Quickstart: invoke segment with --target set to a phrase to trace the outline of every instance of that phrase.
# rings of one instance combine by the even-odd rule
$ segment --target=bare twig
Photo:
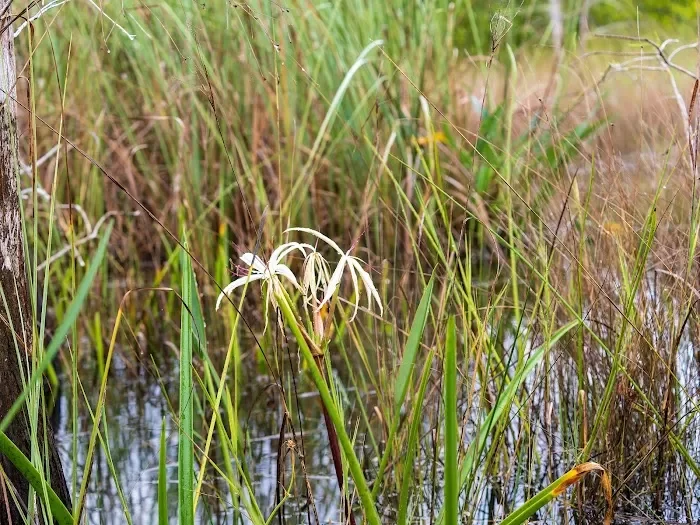
[[[42,263],[37,266],[37,271],[41,271],[60,258],[72,250],[99,237],[99,231],[108,218],[121,214],[120,212],[110,211],[105,214],[99,219],[90,233],[72,243],[65,246],[52,255],[48,260]],[[139,215],[138,211],[130,213],[128,215]]]
[[[594,33],[592,36],[599,38],[623,40],[637,42],[649,45],[655,49],[657,58],[668,68],[678,71],[694,79],[697,78],[695,74],[689,70],[671,61],[679,51],[690,49],[696,47],[698,43],[684,45],[674,50],[670,55],[666,55],[665,49],[668,45],[679,42],[675,39],[668,39],[659,44],[646,37],[642,37],[622,35]]]

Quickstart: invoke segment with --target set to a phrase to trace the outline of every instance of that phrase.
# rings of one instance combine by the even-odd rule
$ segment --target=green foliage
[[[448,320],[444,354],[444,393],[445,415],[444,429],[445,435],[445,480],[444,491],[445,525],[459,525],[459,499],[460,485],[458,481],[458,441],[459,435],[458,426],[457,399],[458,395],[456,378],[457,374],[457,340],[455,316],[451,316]]]
[[[684,272],[671,271],[671,257],[652,265],[653,254],[686,254],[676,243],[657,239],[657,219],[608,194],[618,184],[632,192],[640,181],[614,172],[601,188],[581,175],[571,182],[569,167],[588,158],[593,136],[608,122],[595,116],[575,121],[559,107],[580,64],[564,57],[550,108],[520,120],[518,83],[492,88],[527,67],[526,57],[547,47],[516,49],[523,42],[549,43],[548,2],[350,2],[281,5],[259,1],[238,5],[104,3],[105,15],[66,4],[51,26],[48,16],[35,21],[36,31],[50,31],[32,57],[36,77],[49,86],[36,111],[49,120],[66,115],[66,133],[98,160],[166,225],[187,225],[188,247],[202,264],[200,269],[154,221],[123,215],[114,244],[115,258],[107,260],[105,239],[90,258],[108,268],[99,287],[82,283],[75,289],[77,254],[58,261],[47,279],[60,323],[28,384],[34,388],[54,357],[70,364],[76,435],[85,420],[90,437],[87,455],[75,447],[71,461],[83,466],[79,508],[102,487],[89,483],[95,457],[103,457],[118,494],[124,521],[130,522],[131,501],[123,497],[112,417],[122,408],[111,394],[117,385],[111,365],[115,353],[131,366],[140,334],[158,334],[147,369],[162,391],[164,410],[178,436],[178,523],[208,521],[211,501],[258,525],[281,520],[287,503],[329,473],[312,464],[315,455],[289,428],[305,430],[318,414],[298,399],[321,399],[338,434],[349,495],[364,522],[378,525],[387,516],[403,525],[423,518],[427,493],[445,490],[445,507],[437,506],[432,521],[455,523],[459,505],[478,509],[492,480],[497,479],[513,523],[522,523],[560,494],[531,476],[544,466],[559,477],[560,465],[549,465],[537,447],[542,440],[540,398],[552,403],[553,437],[561,442],[562,464],[571,465],[581,451],[606,455],[605,465],[620,466],[616,451],[604,446],[614,434],[616,387],[624,380],[647,427],[658,429],[659,465],[682,465],[697,477],[699,470],[685,436],[692,427],[670,422],[663,410],[677,400],[655,398],[647,378],[667,377],[663,392],[684,392],[664,344],[644,347],[644,338],[662,309],[646,310],[646,270],[659,267],[676,276],[693,274],[698,208],[693,210],[694,227],[680,221],[669,227],[688,243]],[[328,382],[316,363],[292,296],[264,320],[256,282],[236,304],[244,313],[213,311],[215,297],[229,278],[229,259],[253,249],[264,257],[289,225],[317,227],[366,253],[385,305],[384,315],[361,315],[350,324],[347,304],[338,302],[327,365],[339,377]],[[70,194],[91,219],[110,209],[131,212],[139,207],[73,149],[67,162],[56,162],[55,194]],[[250,445],[258,430],[247,420],[259,412],[285,417],[281,472],[295,468],[275,506],[264,506]],[[164,524],[175,511],[176,497],[168,498],[165,428],[161,426],[160,447],[142,451],[157,475],[157,519]],[[676,321],[693,312],[693,295],[678,284],[660,288],[671,307],[660,333],[665,337],[683,333]],[[472,273],[474,229],[509,253],[482,273]],[[489,54],[493,15],[509,20],[501,49],[491,68],[475,66],[462,52]],[[460,101],[475,94],[488,74],[487,104],[476,124]],[[610,240],[602,232],[611,208],[637,241]],[[575,34],[580,1],[562,1],[568,37]],[[89,323],[91,340],[81,353],[63,344],[72,325],[76,347]],[[67,87],[65,105],[53,102],[50,85],[58,80]],[[100,398],[95,406],[89,387],[95,366]],[[670,368],[644,370],[643,357]],[[687,16],[672,5],[657,16]],[[46,152],[54,143],[43,138],[33,151]],[[105,349],[102,329],[112,324],[112,338]],[[443,374],[435,359],[446,342]],[[148,285],[147,300],[127,301]],[[80,73],[79,81],[65,75],[68,64]],[[110,281],[125,279],[128,294]],[[576,360],[568,353],[575,335]],[[478,70],[475,83],[463,71]],[[166,359],[176,354],[180,369]]]
[[[194,525],[194,415],[195,393],[192,377],[193,359],[192,346],[193,348],[194,331],[192,319],[194,304],[198,300],[194,274],[189,256],[183,249],[180,256],[182,283],[181,295],[182,299],[180,342],[180,365],[179,414],[178,467],[178,519],[180,525]],[[183,245],[188,246],[186,240]]]
[[[533,117],[531,125],[514,138],[508,113],[508,101],[499,104],[492,112],[485,108],[481,110],[479,133],[473,150],[457,147],[459,137],[447,127],[444,132],[451,147],[459,151],[462,164],[468,169],[474,167],[474,181],[473,188],[476,194],[490,205],[493,213],[498,214],[506,204],[501,197],[510,191],[508,184],[518,184],[526,187],[531,184],[530,176],[534,175],[541,182],[535,198],[535,203],[546,202],[551,195],[552,186],[560,179],[560,170],[577,156],[585,142],[591,139],[604,123],[603,119],[594,119],[577,123],[574,128],[563,133],[555,134],[539,122],[540,114]],[[527,157],[527,163],[513,161]],[[507,169],[509,181],[504,180]],[[540,177],[543,172],[547,177]],[[510,148],[510,154],[506,148]]]
[[[158,521],[159,525],[167,525],[169,520],[168,494],[167,463],[167,446],[166,421],[164,417],[162,421],[161,431],[159,455],[158,497]]]
[[[624,22],[633,26],[638,15],[643,21],[651,21],[666,29],[686,27],[689,32],[694,29],[696,16],[696,0],[605,0],[593,3],[590,13],[593,23],[603,26],[608,24]]]
[[[40,472],[33,466],[31,462],[11,440],[7,436],[4,432],[0,431],[0,453],[12,462],[34,489],[36,493],[50,509],[52,515],[58,525],[70,525],[74,522],[71,514]]]

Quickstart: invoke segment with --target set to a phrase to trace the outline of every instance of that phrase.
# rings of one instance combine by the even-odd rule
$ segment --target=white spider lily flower
[[[319,290],[324,293],[330,280],[330,268],[328,263],[320,252],[313,250],[306,256],[302,270],[302,289],[306,297],[307,302],[314,304],[318,303],[318,294]]]
[[[290,253],[296,250],[301,251],[306,258],[306,249],[314,250],[312,246],[303,243],[289,242],[281,245],[273,251],[266,264],[260,257],[249,252],[239,257],[247,266],[251,267],[251,272],[236,279],[225,287],[216,302],[216,310],[220,308],[222,300],[236,289],[252,281],[262,280],[267,286],[267,304],[276,305],[275,296],[280,290],[282,285],[280,277],[284,277],[292,283],[294,287],[300,288],[295,276],[288,266],[279,262]]]
[[[368,299],[368,310],[372,310],[372,299],[376,302],[380,312],[380,317],[383,313],[383,307],[377,290],[373,283],[370,275],[363,267],[364,262],[360,259],[351,255],[352,248],[345,253],[332,239],[313,229],[295,227],[297,228],[290,228],[284,232],[297,231],[310,234],[322,240],[330,246],[342,256],[325,287],[325,293],[323,298],[318,306],[318,310],[332,298],[341,283],[343,273],[347,267],[351,276],[356,299],[354,305],[354,311],[350,321],[354,320],[359,307],[360,295],[360,290],[358,276],[367,291]]]

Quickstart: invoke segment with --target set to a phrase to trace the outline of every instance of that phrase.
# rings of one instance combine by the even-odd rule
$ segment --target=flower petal
[[[347,257],[343,256],[340,260],[329,281],[326,287],[324,297],[321,302],[318,306],[318,310],[327,302],[329,301],[335,292],[341,282],[342,276],[343,271],[347,262]]]
[[[313,250],[313,247],[308,244],[302,243],[292,242],[288,242],[283,244],[279,246],[271,253],[269,265],[274,273],[274,268],[279,262],[282,259],[291,252],[297,250],[301,251],[306,258],[306,253],[305,249],[309,249]]]
[[[316,264],[313,258],[316,253],[313,253],[306,258],[303,266],[302,287],[305,294],[315,296],[318,288],[317,283],[318,279],[316,273]]]
[[[225,296],[230,295],[232,291],[239,287],[244,285],[248,282],[257,281],[265,276],[261,273],[251,273],[251,274],[237,279],[232,282],[225,287],[222,292],[218,297],[216,304],[216,310],[220,309],[220,305]]]
[[[330,271],[328,263],[320,252],[312,251],[305,259],[302,272],[303,274],[302,283],[302,287],[308,302],[316,302],[319,289],[322,289],[325,294],[325,289],[330,279]]]
[[[321,285],[325,286],[329,282],[330,278],[330,268],[329,264],[322,255],[318,254],[316,265],[318,269],[317,278],[317,282]]]
[[[322,240],[334,249],[341,255],[345,255],[345,252],[339,247],[337,243],[328,237],[321,233],[315,230],[309,228],[293,227],[294,228],[289,228],[284,232],[286,233],[290,231],[298,231],[307,233],[312,235]]]
[[[274,269],[274,274],[283,276],[293,283],[295,287],[299,288],[297,280],[290,268],[283,264],[277,264]]]
[[[355,266],[352,260],[348,260],[348,268],[350,272],[352,279],[355,297],[354,308],[353,314],[348,322],[354,321],[359,307],[360,297],[360,292],[357,275]]]
[[[355,264],[351,263],[357,270],[362,280],[364,285],[368,292],[368,306],[371,311],[371,298],[374,298],[380,310],[380,316],[383,315],[383,307],[377,290],[373,282],[369,273],[362,268],[358,261],[354,261]]]
[[[264,273],[266,266],[265,262],[258,256],[252,253],[248,252],[240,256],[240,258],[246,265],[251,266],[258,272]]]

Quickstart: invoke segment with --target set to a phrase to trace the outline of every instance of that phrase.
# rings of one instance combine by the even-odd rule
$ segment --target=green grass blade
[[[565,492],[567,488],[577,483],[590,472],[597,471],[602,473],[603,479],[601,485],[603,487],[609,507],[604,523],[607,524],[611,522],[611,493],[610,482],[607,474],[601,465],[593,462],[589,462],[577,466],[567,472],[547,487],[528,500],[520,507],[510,514],[505,520],[501,522],[501,525],[518,525],[526,523],[538,510],[551,501]]]
[[[4,432],[0,432],[0,453],[10,460],[35,490],[35,492],[43,501],[46,496],[48,501],[44,501],[49,507],[55,521],[60,525],[71,525],[73,522],[73,517],[63,503],[38,470],[34,467],[30,461],[12,441],[7,436]]]
[[[421,424],[424,422],[423,409],[423,404],[426,390],[431,373],[433,361],[435,353],[432,351],[429,356],[424,365],[419,388],[418,393],[415,400],[410,429],[406,446],[406,453],[403,464],[403,478],[399,498],[399,503],[397,515],[397,525],[404,525],[408,523],[408,506],[410,499],[411,489],[415,480],[412,474],[413,470],[415,453],[419,441]]]
[[[181,313],[180,366],[179,419],[178,462],[178,493],[179,525],[192,525],[194,521],[194,453],[193,440],[194,398],[192,375],[192,353],[193,331],[192,319],[190,309],[196,299],[192,285],[194,281],[191,262],[187,253],[183,250],[180,255],[180,265],[182,273],[182,298],[184,302]]]
[[[401,408],[404,402],[418,353],[430,310],[430,306],[435,279],[434,273],[424,291],[413,321],[397,377],[394,399],[394,414],[392,418],[385,451],[382,456],[372,490],[372,495],[375,500],[382,485],[382,479],[392,453],[394,439],[399,426]]]
[[[162,420],[159,457],[158,495],[158,505],[159,525],[168,525],[168,510],[167,491],[168,487],[167,472],[167,446],[165,416]]]
[[[395,394],[394,399],[394,405],[395,413],[399,411],[404,401],[409,384],[412,372],[414,368],[424,330],[426,326],[435,278],[434,273],[424,291],[413,321],[397,377]]]
[[[112,228],[112,222],[107,227],[90,264],[76,292],[75,296],[55,332],[52,339],[44,351],[43,359],[33,371],[27,385],[20,396],[16,400],[0,424],[0,432],[4,432],[22,406],[28,393],[32,391],[52,362],[65,340],[80,312],[105,255]]]
[[[463,486],[467,483],[469,476],[473,473],[490,434],[504,415],[508,413],[518,390],[526,378],[541,360],[547,351],[551,348],[570,331],[582,323],[578,320],[574,320],[561,327],[552,335],[548,341],[534,350],[522,367],[518,369],[499,398],[495,406],[491,409],[483,422],[475,439],[471,442],[459,467],[459,485]],[[440,513],[437,523],[441,525],[445,523],[445,508]]]
[[[463,484],[472,470],[485,445],[489,435],[499,421],[509,410],[518,390],[526,378],[541,360],[546,352],[571,330],[581,324],[577,319],[563,326],[552,335],[550,340],[535,349],[529,357],[523,367],[516,372],[494,406],[489,413],[481,426],[477,439],[471,443],[460,468],[460,480]]]
[[[451,315],[448,321],[445,349],[444,368],[445,438],[445,481],[444,492],[445,520],[447,525],[457,525],[458,521],[459,505],[458,499],[459,495],[457,454],[458,450],[457,403],[456,373],[457,369],[456,356],[456,330],[455,317]]]

